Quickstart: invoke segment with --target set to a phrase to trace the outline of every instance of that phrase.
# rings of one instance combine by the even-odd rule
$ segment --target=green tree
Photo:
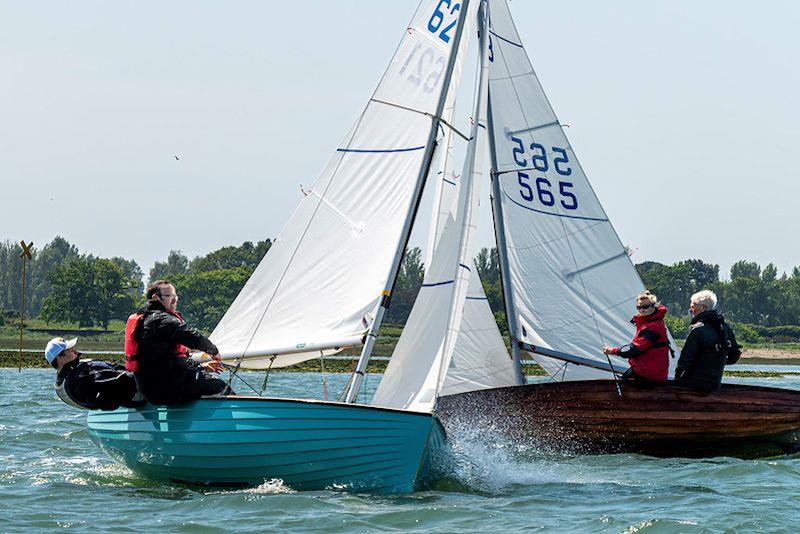
[[[498,254],[496,246],[489,249],[484,247],[479,252],[475,261],[480,278],[491,309],[495,315],[502,314],[502,324],[505,324],[505,316],[504,299],[501,280]],[[501,323],[497,323],[502,327]]]
[[[763,270],[761,273],[761,278],[764,283],[771,283],[777,281],[777,267],[773,263],[769,263]]]
[[[20,304],[22,263],[19,255],[22,249],[19,244],[7,240],[0,244],[0,308],[4,308],[18,313]],[[26,282],[30,282],[31,270],[28,270],[28,277]]]
[[[44,299],[39,317],[48,322],[58,321],[75,322],[81,328],[93,326],[92,315],[92,308],[94,296],[94,274],[93,263],[94,259],[90,255],[69,260],[64,264],[54,267],[48,274],[48,278],[51,288],[50,294]]]
[[[391,297],[390,307],[387,314],[387,319],[392,322],[403,324],[405,323],[424,279],[424,266],[421,259],[421,250],[417,247],[407,250],[402,260],[399,273]]]
[[[251,274],[251,269],[243,266],[230,269],[221,269],[205,272],[195,272],[175,275],[171,279],[179,295],[179,310],[189,323],[198,328],[208,331],[213,329],[230,306]]]
[[[149,273],[148,283],[158,280],[169,279],[179,274],[184,274],[188,271],[189,262],[188,258],[178,250],[171,250],[166,261],[162,262],[156,261]]]
[[[195,258],[189,263],[188,271],[192,273],[199,272],[207,272],[220,269],[231,269],[239,267],[243,267],[253,271],[271,246],[271,241],[268,239],[263,241],[259,241],[256,245],[248,241],[237,247],[231,246],[221,248],[204,256]]]
[[[124,319],[135,305],[134,297],[130,293],[130,280],[119,266],[110,260],[88,256],[82,256],[55,267],[47,274],[52,291],[44,300],[40,314],[41,318],[49,322],[56,321],[77,322],[80,328],[99,325],[107,330],[110,321],[114,319]]]
[[[134,299],[137,300],[141,298],[144,292],[143,273],[142,269],[135,260],[129,260],[119,257],[113,257],[109,260],[120,267],[128,281],[129,285],[129,292]]]
[[[52,269],[72,259],[79,258],[79,249],[60,236],[56,236],[52,241],[44,246],[41,250],[36,252],[30,266],[31,274],[28,310],[32,316],[37,316],[44,300],[51,291],[48,274]]]
[[[759,278],[761,273],[761,269],[757,262],[749,262],[745,260],[740,260],[733,264],[730,272],[731,280],[748,277],[753,278]]]
[[[645,262],[635,265],[646,288],[653,292],[660,300],[675,315],[682,315],[686,313],[691,295],[699,290],[712,288],[719,280],[719,265],[709,264],[697,259],[690,259],[669,266],[656,262]]]

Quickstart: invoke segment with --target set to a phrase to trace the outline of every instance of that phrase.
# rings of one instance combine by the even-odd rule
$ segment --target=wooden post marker
[[[33,246],[33,242],[26,244],[24,240],[20,241],[21,250],[20,257],[22,261],[21,299],[20,310],[20,338],[18,362],[18,372],[21,372],[23,345],[24,317],[25,305],[26,272],[26,263],[32,259],[31,250]]]

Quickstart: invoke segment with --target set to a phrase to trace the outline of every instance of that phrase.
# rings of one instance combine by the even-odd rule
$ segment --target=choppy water
[[[41,531],[94,531],[139,532],[157,528],[164,532],[259,532],[270,530],[337,532],[412,531],[469,532],[495,532],[527,530],[597,532],[679,532],[796,531],[800,515],[800,456],[755,460],[719,458],[705,460],[657,459],[634,455],[579,456],[554,458],[529,453],[522,460],[512,444],[476,444],[460,436],[454,446],[454,456],[448,477],[429,490],[409,495],[382,497],[327,491],[296,493],[273,481],[255,489],[233,491],[199,490],[150,482],[113,463],[92,445],[85,430],[85,414],[61,404],[53,395],[51,370],[0,370],[0,532]],[[272,374],[269,394],[285,396],[322,396],[321,374]],[[800,390],[800,376],[748,382]],[[332,376],[330,391],[338,391],[344,377]]]

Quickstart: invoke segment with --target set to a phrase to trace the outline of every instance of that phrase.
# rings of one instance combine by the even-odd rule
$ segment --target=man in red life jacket
[[[178,297],[174,286],[166,281],[160,280],[150,284],[146,290],[147,304],[130,317],[126,329],[126,367],[134,372],[134,377],[143,396],[152,404],[169,404],[194,400],[206,395],[226,395],[232,393],[223,380],[208,376],[207,372],[219,373],[222,369],[216,346],[197,330],[189,326],[177,310]],[[212,361],[199,365],[189,358],[189,349],[202,351],[212,356],[218,356]]]
[[[630,379],[640,385],[645,385],[658,382],[666,382],[668,378],[669,366],[669,353],[670,349],[666,326],[664,320],[667,310],[665,306],[657,304],[657,298],[650,291],[646,291],[637,297],[637,314],[630,320],[636,327],[636,331],[633,341],[628,345],[619,348],[603,347],[603,353],[617,355],[627,358],[631,367],[621,378]]]

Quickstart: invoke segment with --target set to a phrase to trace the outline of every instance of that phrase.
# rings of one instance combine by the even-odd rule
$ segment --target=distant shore
[[[739,364],[754,365],[800,365],[800,351],[796,350],[760,348],[745,349]],[[293,366],[272,369],[272,372],[306,372],[349,373],[353,370],[355,358],[339,359],[332,359],[328,357],[321,363],[319,359],[310,360]],[[40,351],[24,350],[22,354],[22,367],[27,369],[34,368],[50,368]],[[0,349],[0,368],[18,368],[19,351]],[[123,363],[123,358],[119,353],[98,351],[98,353],[83,355],[88,359],[102,360],[114,363]],[[383,373],[388,363],[388,359],[372,359],[369,364],[367,371],[371,373]],[[725,373],[730,376],[751,376],[755,377],[766,376],[762,371],[738,371],[735,366],[731,366]],[[541,376],[546,373],[536,364],[524,365],[525,374],[529,376]]]

